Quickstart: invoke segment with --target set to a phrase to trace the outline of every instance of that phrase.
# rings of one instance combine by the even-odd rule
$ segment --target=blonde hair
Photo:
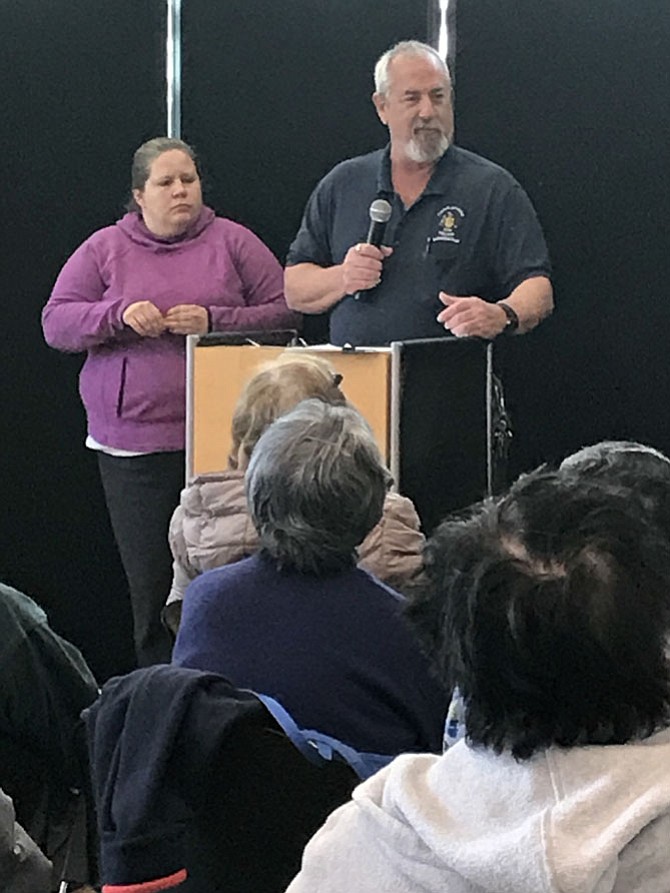
[[[339,385],[341,378],[330,363],[322,357],[307,353],[301,354],[294,351],[287,351],[274,360],[263,365],[247,383],[237,402],[232,421],[232,446],[228,461],[229,468],[244,470],[248,465],[253,449],[263,433],[275,420],[289,411],[302,401],[311,398],[317,398],[331,405],[347,403]]]

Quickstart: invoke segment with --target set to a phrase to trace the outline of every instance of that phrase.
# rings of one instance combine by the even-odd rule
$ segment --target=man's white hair
[[[386,95],[389,87],[389,66],[393,59],[400,55],[417,56],[427,56],[435,62],[438,67],[442,68],[449,83],[451,83],[449,71],[445,61],[440,55],[436,49],[429,45],[416,40],[406,40],[395,44],[380,57],[376,63],[374,72],[375,90],[377,94]]]

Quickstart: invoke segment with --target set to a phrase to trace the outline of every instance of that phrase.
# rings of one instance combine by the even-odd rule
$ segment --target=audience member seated
[[[182,491],[180,504],[174,513],[170,527],[170,543],[174,560],[173,582],[164,614],[165,622],[175,635],[178,629],[184,593],[189,583],[200,573],[251,556],[258,548],[258,536],[249,516],[244,487],[244,475],[255,444],[269,425],[304,399],[318,398],[329,404],[340,404],[346,401],[338,386],[341,379],[328,361],[317,355],[292,351],[263,366],[246,385],[237,403],[232,422],[232,446],[227,470],[220,474],[200,477]],[[420,522],[412,501],[394,492],[387,492],[382,517],[357,549],[359,565],[394,588],[402,589],[414,579],[420,569],[424,537],[420,530]]]
[[[88,849],[85,814],[82,821],[82,802],[76,791],[84,782],[76,733],[81,711],[95,699],[97,692],[95,680],[78,650],[51,630],[44,612],[28,597],[8,586],[0,584],[0,673],[3,681],[0,690],[0,786],[12,800],[18,821],[39,848],[53,863],[53,889],[57,889],[67,861],[72,875],[69,880],[83,882],[89,880]]]
[[[476,893],[546,893],[571,890],[586,893],[666,893],[670,888],[670,677],[667,646],[670,629],[670,546],[666,532],[626,487],[605,486],[579,475],[542,471],[522,478],[503,499],[484,503],[465,516],[442,523],[426,548],[426,572],[431,585],[411,611],[446,686],[461,685],[468,735],[441,756],[402,756],[355,790],[352,801],[335,812],[307,846],[301,871],[289,888],[290,892],[346,893],[391,890],[395,893]]]
[[[448,695],[434,679],[403,615],[404,598],[355,564],[357,547],[380,520],[389,478],[367,422],[348,405],[330,405],[315,399],[306,401],[276,421],[260,438],[252,454],[246,477],[247,499],[261,545],[257,555],[203,574],[189,586],[173,657],[174,664],[221,673],[235,684],[275,698],[302,728],[319,730],[361,752],[388,756],[408,751],[439,751]]]
[[[567,457],[561,464],[560,469],[565,474],[583,477],[606,486],[614,486],[622,492],[627,492],[631,498],[640,501],[645,510],[650,512],[670,540],[670,460],[660,451],[640,443],[627,441],[604,441],[585,447]],[[451,746],[465,735],[464,706],[459,690],[456,686],[448,711],[445,727],[444,748]]]
[[[37,846],[16,821],[14,809],[11,799],[0,789],[0,879],[3,893],[51,893],[51,884],[52,866]]]

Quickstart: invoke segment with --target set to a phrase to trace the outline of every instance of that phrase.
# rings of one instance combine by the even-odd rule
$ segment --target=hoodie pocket
[[[90,352],[81,371],[79,387],[81,398],[89,417],[109,422],[119,416],[123,389],[122,385],[124,374],[124,357],[118,352],[101,351]]]
[[[185,364],[183,358],[166,351],[157,350],[128,354],[123,359],[118,380],[118,391],[115,403],[117,418],[141,422],[153,422],[160,423],[184,420],[185,412]]]
[[[116,420],[125,420],[146,423],[180,422],[185,417],[185,362],[183,356],[152,345],[131,351],[120,349],[90,353],[83,367],[80,378],[80,394],[89,416],[109,422]]]
[[[123,357],[121,366],[119,384],[118,386],[116,396],[116,417],[122,417],[123,394],[125,389],[125,383],[127,364],[127,357]]]

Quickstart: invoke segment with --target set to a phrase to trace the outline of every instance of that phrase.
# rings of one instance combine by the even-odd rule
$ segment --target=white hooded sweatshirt
[[[618,746],[551,749],[523,762],[460,742],[442,756],[404,755],[354,790],[353,800],[333,813],[306,847],[301,871],[288,888],[288,893],[670,893],[670,730],[664,730],[644,741]]]

